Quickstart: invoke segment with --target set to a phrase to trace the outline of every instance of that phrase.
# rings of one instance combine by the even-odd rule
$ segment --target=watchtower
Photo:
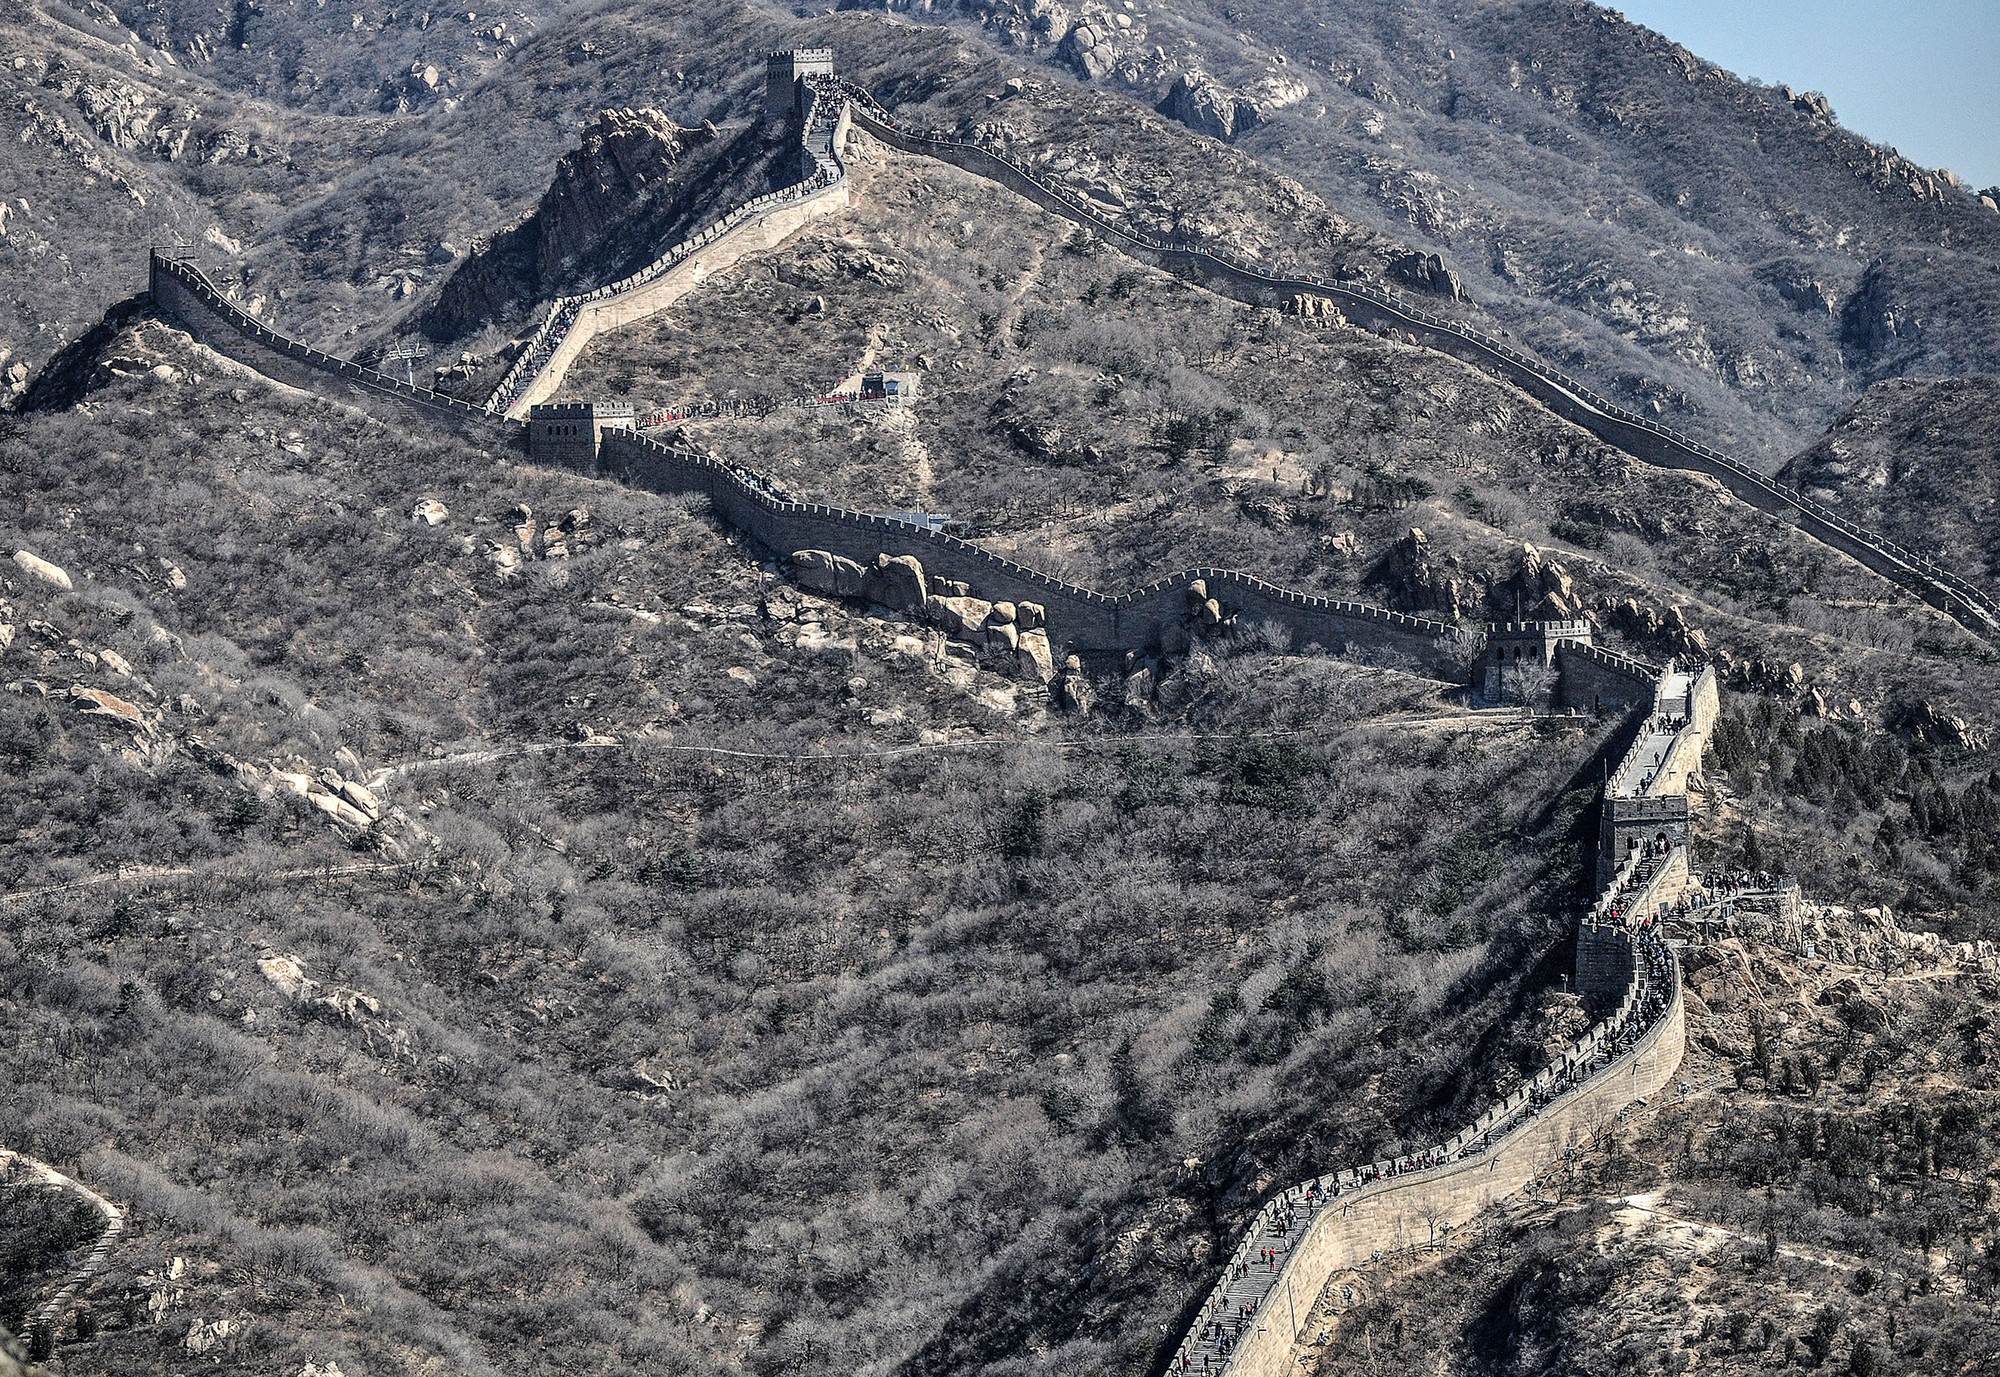
[[[832,76],[834,72],[834,49],[826,47],[773,51],[767,55],[766,119],[776,122],[798,123],[803,120],[806,106],[804,79],[810,76]]]
[[[595,401],[532,405],[529,414],[529,455],[533,462],[565,467],[588,473],[596,471],[599,448],[604,430],[635,430],[635,407],[630,403]]]
[[[1567,641],[1590,645],[1592,628],[1587,619],[1542,621],[1519,620],[1489,624],[1486,648],[1482,653],[1474,680],[1486,700],[1498,702],[1515,686],[1515,677],[1523,667],[1536,666],[1544,670],[1554,667],[1557,647]]]
[[[1690,802],[1686,793],[1618,797],[1606,795],[1600,807],[1600,839],[1598,853],[1598,887],[1608,884],[1628,855],[1643,848],[1664,856],[1674,848],[1688,846],[1691,838]]]

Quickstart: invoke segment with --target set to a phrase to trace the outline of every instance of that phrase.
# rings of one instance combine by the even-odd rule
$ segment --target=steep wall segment
[[[744,203],[633,274],[582,295],[556,298],[541,326],[490,397],[486,409],[517,420],[556,391],[573,362],[597,335],[643,319],[676,303],[712,274],[730,268],[747,255],[775,248],[810,221],[846,208],[852,194],[838,154],[848,127],[848,102],[823,98],[816,83],[801,79],[797,85],[805,104],[800,133],[802,158],[809,168],[803,182]]]
[[[1677,959],[1659,936],[1654,920],[1691,882],[1685,834],[1624,848],[1625,834],[1607,825],[1601,842],[1599,894],[1578,929],[1576,970],[1579,990],[1604,1017],[1531,1080],[1448,1140],[1405,1157],[1315,1178],[1266,1202],[1197,1315],[1173,1358],[1171,1370],[1224,1371],[1235,1377],[1272,1377],[1294,1371],[1302,1326],[1332,1275],[1383,1254],[1427,1243],[1559,1164],[1567,1152],[1594,1137],[1619,1110],[1668,1087],[1685,1051],[1685,1014]],[[1690,673],[1669,665],[1649,685],[1643,727],[1618,768],[1637,772],[1623,784],[1606,783],[1605,809],[1624,798],[1648,806],[1676,804],[1683,819],[1691,770],[1668,776],[1644,769],[1652,755],[1699,750],[1714,722],[1717,699],[1712,668]]]

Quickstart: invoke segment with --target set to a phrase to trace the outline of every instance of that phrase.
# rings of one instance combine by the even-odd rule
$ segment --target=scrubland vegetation
[[[1473,299],[1439,308],[1503,324],[1598,385],[1774,461],[1811,436],[1857,382],[1991,361],[1984,221],[1765,89],[1726,81],[1578,5],[1501,6],[1420,34],[1419,10],[1259,11],[1189,20],[1205,62],[1288,46],[1310,92],[1233,148],[1037,66],[958,27],[689,7],[521,12],[502,27],[240,7],[233,21],[185,6],[0,21],[17,215],[0,225],[25,276],[1,346],[46,372],[0,422],[0,543],[60,564],[74,590],[0,571],[0,1139],[132,1203],[132,1229],[57,1354],[65,1372],[1045,1373],[1149,1372],[1256,1206],[1280,1184],[1436,1138],[1533,1074],[1587,1014],[1562,988],[1612,723],[1472,717],[1451,685],[1307,656],[1253,626],[1218,632],[1131,705],[1107,663],[1095,712],[1076,717],[900,617],[800,594],[701,507],[523,465],[517,455],[273,389],[134,311],[59,352],[139,284],[131,243],[178,234],[267,319],[344,352],[375,348],[418,320],[486,350],[547,290],[611,278],[770,173],[756,136],[764,48],[818,42],[909,120],[985,138],[1152,224],[1316,271],[1382,279],[1412,245],[1445,253]],[[1640,469],[1464,367],[1356,332],[1234,305],[1127,261],[988,184],[863,144],[853,210],[587,353],[570,388],[648,404],[819,393],[869,364],[921,372],[923,396],[900,415],[693,423],[689,435],[807,495],[867,509],[946,510],[983,544],[1053,573],[1113,589],[1199,562],[1473,621],[1554,589],[1599,619],[1603,643],[1649,657],[1714,653],[1734,687],[1702,793],[1699,864],[1799,875],[1810,895],[1973,942],[1992,932],[2000,852],[1990,647],[1700,480]],[[1318,1358],[1330,1371],[1977,1370],[1993,1353],[1992,976],[1844,960],[1841,927],[1817,950],[1774,934],[1690,949],[1691,1085],[1431,1270],[1371,1272]],[[545,275],[516,254],[554,163],[606,106],[651,106],[741,152]],[[1952,497],[1944,539],[1979,550],[1987,518],[1918,408],[1863,407],[1798,471],[1900,532]],[[90,1235],[59,1198],[0,1198],[0,1328],[15,1326]],[[331,774],[375,793],[382,818],[338,827],[302,784]],[[1925,450],[1878,489],[1836,440]],[[113,78],[138,94],[108,123],[96,104]],[[1953,425],[1976,430],[1983,398],[1959,388]],[[144,129],[189,127],[173,156]]]
[[[150,328],[136,338],[202,381],[116,380],[4,441],[26,501],[7,536],[75,572],[74,595],[9,578],[12,613],[129,659],[161,724],[143,744],[29,685],[0,697],[10,760],[8,890],[179,861],[195,873],[47,894],[9,916],[5,1138],[133,1201],[136,1227],[65,1361],[130,1371],[222,1315],[243,1320],[211,1350],[245,1367],[337,1358],[365,1370],[534,1363],[585,1350],[632,1371],[787,1370],[834,1351],[855,1371],[968,1362],[1000,1325],[1079,1363],[1141,1362],[1267,1179],[1419,1137],[1538,1061],[1539,1046],[1479,1035],[1534,993],[1576,883],[1589,737],[1371,723],[1439,711],[1422,681],[1225,642],[1211,647],[1151,718],[1066,729],[1025,703],[996,713],[984,681],[891,649],[854,613],[814,612],[855,638],[830,652],[785,645],[769,585],[695,510],[424,440],[237,378]],[[259,800],[196,746],[243,761],[411,765],[379,786],[436,844],[416,868],[315,878],[369,860],[288,795]],[[573,552],[503,581],[486,550],[523,500],[544,517],[589,507]],[[8,680],[60,684],[79,673],[37,633],[7,651]],[[288,994],[258,963],[280,955],[323,988],[367,995],[343,1009]],[[482,744],[568,741],[550,753],[481,760]],[[437,529],[407,515],[432,494],[453,511]],[[1086,1325],[1062,1317],[1105,1306],[1124,1319]],[[181,1255],[189,1281],[145,1281]]]

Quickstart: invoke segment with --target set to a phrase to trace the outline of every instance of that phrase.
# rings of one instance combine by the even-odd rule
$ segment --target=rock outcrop
[[[1465,295],[1461,279],[1444,261],[1440,255],[1411,250],[1397,256],[1390,264],[1390,272],[1400,281],[1419,290],[1453,300],[1463,300]]]
[[[537,268],[544,280],[560,276],[567,262],[594,249],[609,227],[630,215],[633,204],[658,184],[669,180],[692,146],[712,142],[713,136],[702,129],[684,130],[655,108],[620,108],[601,111],[597,124],[583,134],[579,147],[558,162],[554,177],[537,210]]]
[[[1392,605],[1402,610],[1436,613],[1451,620],[1461,616],[1473,600],[1467,579],[1449,571],[1431,550],[1428,538],[1421,528],[1411,527],[1406,535],[1394,543],[1370,574],[1370,581],[1384,589]]]
[[[1532,543],[1524,543],[1520,560],[1513,575],[1494,589],[1493,600],[1497,615],[1510,620],[1517,615],[1528,620],[1569,620],[1582,616],[1583,606],[1572,578],[1562,564],[1548,558]]]
[[[1260,123],[1261,115],[1254,102],[1240,97],[1201,72],[1185,72],[1178,76],[1158,108],[1160,112],[1196,131],[1226,141],[1231,141]]]

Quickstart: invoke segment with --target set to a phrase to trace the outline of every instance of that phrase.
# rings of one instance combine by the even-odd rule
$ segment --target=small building
[[[825,47],[774,51],[767,55],[766,119],[775,122],[802,123],[807,103],[804,81],[808,76],[832,76],[834,72],[834,49]]]
[[[887,400],[899,402],[914,397],[917,393],[917,373],[882,370],[862,373],[859,395],[861,400]]]
[[[588,473],[595,472],[604,430],[636,430],[635,406],[625,402],[591,401],[531,405],[528,421],[529,456],[533,462],[569,468]]]

